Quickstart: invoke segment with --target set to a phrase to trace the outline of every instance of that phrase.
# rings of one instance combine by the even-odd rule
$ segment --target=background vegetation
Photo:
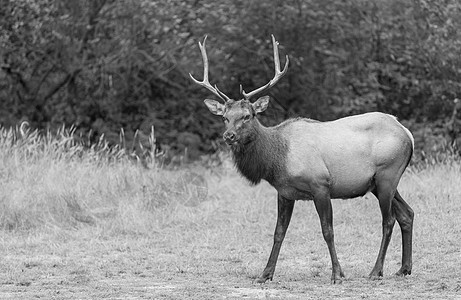
[[[248,90],[262,85],[272,77],[273,67],[270,34],[274,34],[281,43],[281,55],[288,54],[291,62],[288,74],[270,93],[273,98],[271,109],[263,116],[265,124],[273,124],[285,118],[299,115],[326,120],[361,112],[378,110],[397,115],[416,135],[419,150],[429,151],[442,148],[454,142],[459,132],[459,125],[454,117],[454,99],[461,96],[461,58],[459,51],[461,44],[461,3],[456,0],[390,0],[386,1],[345,0],[234,1],[214,0],[165,1],[149,0],[75,0],[2,0],[0,11],[0,124],[11,126],[27,119],[32,128],[54,128],[75,125],[77,132],[87,133],[94,142],[102,133],[112,142],[119,142],[118,133],[123,129],[127,140],[131,141],[138,129],[137,137],[143,144],[154,125],[159,148],[182,152],[188,147],[188,155],[195,159],[200,153],[212,152],[220,147],[221,121],[207,112],[201,100],[211,96],[207,91],[192,84],[187,73],[191,72],[199,79],[202,75],[202,64],[197,42],[208,34],[208,51],[211,67],[211,80],[229,95],[237,98],[240,82]]]

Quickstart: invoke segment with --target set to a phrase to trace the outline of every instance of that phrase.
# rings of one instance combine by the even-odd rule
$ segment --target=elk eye
[[[249,121],[251,117],[251,115],[245,115],[244,117],[244,121]]]

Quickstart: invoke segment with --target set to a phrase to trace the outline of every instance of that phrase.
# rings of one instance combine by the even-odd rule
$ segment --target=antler
[[[274,56],[275,74],[272,80],[271,80],[265,85],[259,88],[248,93],[246,93],[240,86],[241,92],[241,93],[244,97],[247,101],[248,100],[253,96],[272,87],[273,86],[284,76],[288,69],[289,59],[287,54],[286,57],[286,62],[283,70],[281,72],[280,69],[280,60],[279,56],[278,47],[279,44],[275,39],[274,35],[271,35],[272,39],[273,46],[274,52]]]
[[[225,102],[227,102],[231,100],[231,99],[218,89],[217,85],[214,87],[211,85],[208,79],[208,60],[206,51],[205,46],[207,36],[206,35],[202,43],[199,42],[199,46],[202,56],[204,66],[204,70],[203,81],[199,81],[194,78],[189,72],[189,74],[192,80],[199,85],[204,87],[206,88]]]

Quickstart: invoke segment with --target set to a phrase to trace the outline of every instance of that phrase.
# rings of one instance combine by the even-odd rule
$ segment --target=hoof
[[[397,272],[396,271],[395,275],[401,277],[408,275],[411,275],[411,269],[402,268]]]
[[[343,280],[344,279],[340,277],[338,278],[332,278],[331,280],[331,284],[342,284]]]
[[[273,280],[272,276],[261,276],[257,278],[253,281],[254,283],[263,284],[267,281],[269,280],[271,281]]]
[[[332,274],[331,280],[331,284],[342,284],[343,280],[344,278],[345,280],[345,276],[343,272],[341,270],[338,277],[338,274]]]
[[[373,270],[369,275],[369,279],[374,280],[378,280],[382,279],[383,275],[383,272],[381,271],[375,271]]]
[[[375,281],[382,280],[383,276],[369,275],[369,279]]]

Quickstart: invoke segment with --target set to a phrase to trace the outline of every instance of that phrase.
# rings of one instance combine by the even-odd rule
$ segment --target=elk
[[[268,108],[269,96],[264,96],[251,103],[250,99],[275,85],[287,73],[289,61],[287,54],[284,69],[281,70],[278,49],[278,43],[272,35],[275,70],[275,75],[266,85],[247,93],[240,87],[242,99],[236,100],[230,98],[208,81],[208,60],[205,47],[206,38],[199,44],[204,66],[203,81],[198,81],[190,74],[194,82],[210,91],[225,103],[209,99],[203,100],[210,112],[223,118],[226,129],[223,135],[224,140],[230,147],[235,165],[239,172],[253,184],[257,184],[263,179],[270,183],[277,191],[277,218],[272,249],[266,267],[256,281],[260,283],[272,280],[281,246],[292,216],[295,200],[312,200],[319,216],[323,236],[328,248],[332,264],[331,283],[341,283],[344,277],[335,249],[331,198],[347,199],[362,196],[371,191],[377,198],[382,216],[382,238],[376,262],[369,276],[374,279],[383,276],[383,265],[395,222],[399,223],[402,234],[402,256],[401,267],[396,274],[402,276],[411,274],[412,266],[412,237],[414,213],[397,190],[400,179],[410,160],[414,149],[414,140],[409,130],[399,123],[395,117],[384,113],[374,112],[351,116],[327,122],[322,122],[304,118],[289,119],[273,127],[265,127],[258,120],[257,115]]]

